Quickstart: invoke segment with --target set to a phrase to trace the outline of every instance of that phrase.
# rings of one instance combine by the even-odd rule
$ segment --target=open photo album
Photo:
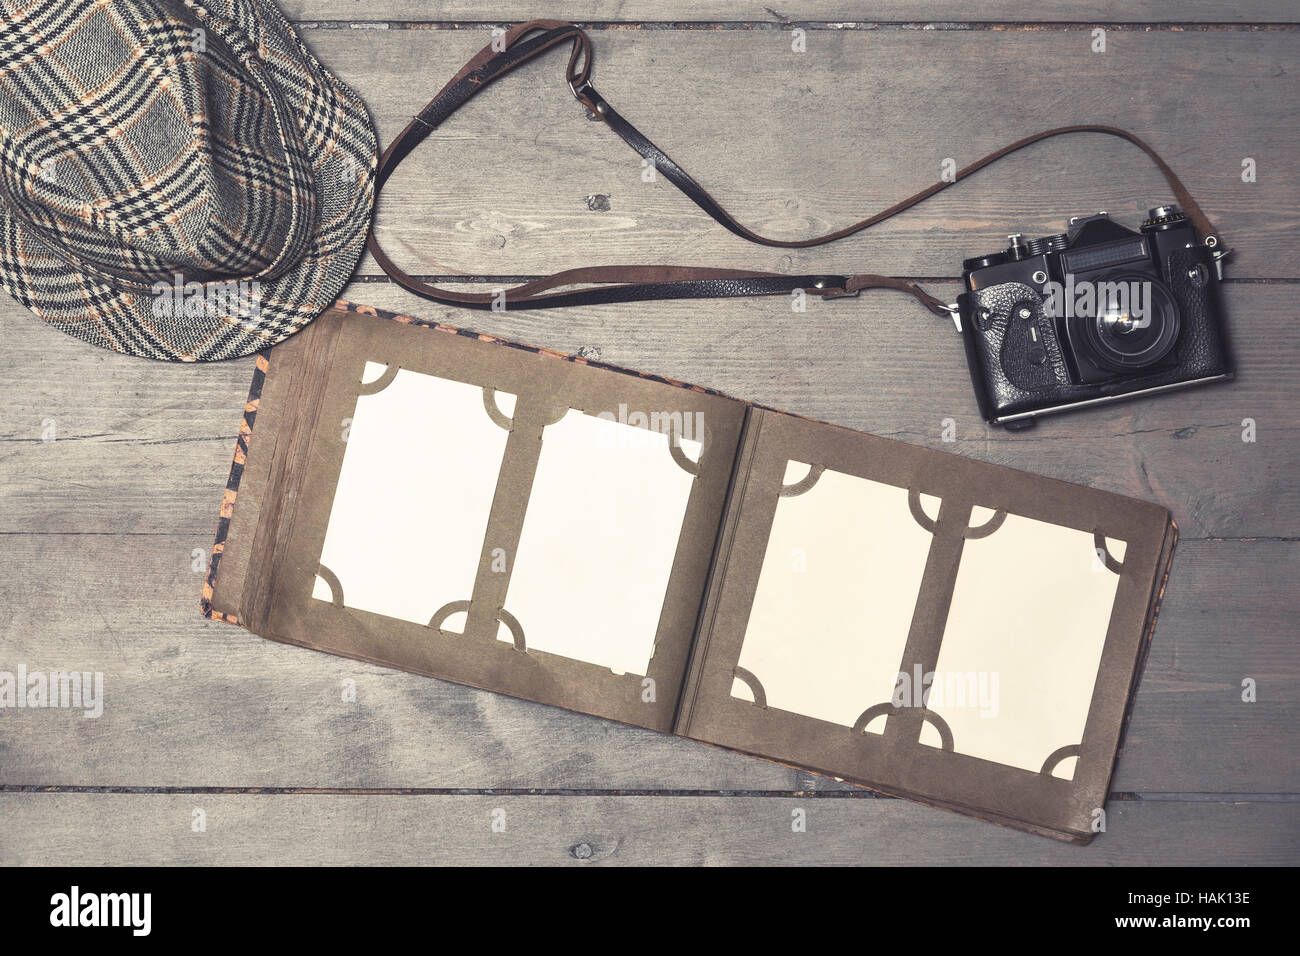
[[[776,411],[704,389],[342,302],[258,360],[204,590],[203,611],[261,636],[699,740],[1044,835],[1084,844],[1095,834],[1178,537],[1164,507]]]

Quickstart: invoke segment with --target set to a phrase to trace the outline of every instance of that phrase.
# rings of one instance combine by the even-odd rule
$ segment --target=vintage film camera
[[[989,423],[1014,428],[1027,427],[1039,416],[1228,379],[1234,376],[1224,341],[1218,289],[1224,252],[1213,238],[1199,243],[1193,226],[1175,205],[1153,208],[1137,232],[1113,222],[1106,213],[1071,219],[1066,233],[1028,240],[1013,234],[1008,249],[963,262],[965,292],[960,295],[955,309],[982,415]]]

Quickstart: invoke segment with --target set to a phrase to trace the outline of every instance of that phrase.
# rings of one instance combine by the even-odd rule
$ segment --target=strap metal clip
[[[950,314],[958,333],[962,333],[962,328],[959,307],[957,303],[953,303],[940,306]]]
[[[588,80],[575,85],[573,81],[569,79],[569,87],[576,100],[589,110],[593,114],[604,119],[609,108],[607,104],[594,88]]]
[[[1211,255],[1212,261],[1218,281],[1223,281],[1223,263],[1226,258],[1231,255],[1233,249],[1219,248],[1215,248]]]

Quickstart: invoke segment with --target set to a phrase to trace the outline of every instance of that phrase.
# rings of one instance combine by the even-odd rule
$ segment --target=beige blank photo
[[[931,690],[930,708],[947,722],[957,752],[1036,772],[1059,750],[1081,743],[1120,576],[1098,555],[1092,533],[1010,514],[989,536],[966,539]],[[1052,768],[1055,776],[1072,779],[1076,758],[1066,755]],[[994,518],[992,509],[975,507],[970,524],[976,527]],[[1126,543],[1106,538],[1106,552],[1122,562]],[[920,741],[938,747],[940,737],[927,725]],[[969,692],[983,681],[984,699]]]
[[[483,388],[401,369],[383,386],[390,369],[380,363],[366,362],[362,383],[380,390],[358,396],[350,424],[339,422],[339,440],[347,443],[312,594],[314,598],[424,625],[447,603],[470,599],[508,433],[487,414]],[[515,396],[497,391],[494,399],[504,415],[512,415]],[[464,614],[451,616],[443,626],[451,631],[464,621]]]
[[[786,492],[779,498],[738,663],[760,683],[768,706],[851,727],[866,709],[892,699],[932,538],[910,512],[907,489],[829,470],[823,471],[808,490],[792,494],[800,481],[810,476],[811,465],[790,460],[785,473]],[[939,499],[922,495],[922,506],[931,518],[937,516]],[[743,679],[736,679],[732,696],[754,699]],[[884,718],[867,725],[868,732],[883,732]]]
[[[560,421],[546,427],[506,599],[506,609],[519,621],[527,647],[610,668],[613,672],[645,675],[654,650],[654,641],[694,479],[671,455],[668,434],[570,410]],[[702,449],[701,442],[682,438],[679,446],[688,459],[698,461]]]

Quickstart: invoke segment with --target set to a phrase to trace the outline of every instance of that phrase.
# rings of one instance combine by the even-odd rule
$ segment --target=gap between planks
[[[0,793],[187,795],[270,795],[411,796],[616,797],[757,798],[868,799],[893,800],[902,798],[866,789],[744,790],[671,789],[667,790],[628,789],[508,788],[382,788],[173,786],[123,786],[10,784],[0,786]],[[1108,794],[1108,801],[1129,802],[1172,802],[1237,804],[1248,803],[1300,803],[1300,793],[1286,792],[1271,793],[1118,791]]]
[[[605,21],[575,20],[570,22],[588,31],[642,31],[646,32],[723,31],[777,32],[796,27],[805,30],[835,32],[1069,32],[1101,28],[1113,32],[1300,32],[1300,23],[1272,21],[1244,22],[1114,21],[852,21],[829,21],[783,19],[771,21],[679,20],[655,21]],[[445,21],[386,19],[373,20],[304,18],[291,21],[296,28],[303,30],[433,30],[465,31],[483,30],[520,21],[510,19]]]

